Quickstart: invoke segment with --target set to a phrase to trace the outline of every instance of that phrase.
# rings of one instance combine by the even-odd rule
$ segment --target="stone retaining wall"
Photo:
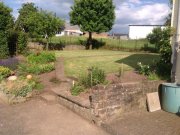
[[[95,116],[100,118],[101,119],[106,119],[113,116],[118,114],[118,115],[127,111],[133,111],[139,109],[146,109],[146,93],[148,93],[158,91],[158,89],[160,85],[162,82],[158,81],[146,81],[148,82],[126,83],[122,83],[110,85],[106,87],[102,86],[98,86],[94,87],[92,91],[91,101],[92,112]]]

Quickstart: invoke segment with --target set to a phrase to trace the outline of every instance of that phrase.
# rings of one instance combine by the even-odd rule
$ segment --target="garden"
[[[63,58],[63,62],[65,77],[69,78],[72,81],[70,93],[76,96],[83,92],[86,92],[94,86],[101,84],[102,85],[106,85],[116,83],[123,82],[123,76],[127,82],[130,76],[135,77],[133,81],[138,81],[138,78],[150,80],[155,80],[168,79],[171,67],[170,60],[171,52],[171,48],[169,44],[169,37],[171,36],[171,32],[170,28],[162,30],[160,29],[154,30],[152,34],[148,35],[147,39],[131,40],[125,40],[106,38],[96,38],[92,39],[92,33],[89,31],[89,37],[77,37],[73,36],[55,37],[55,33],[62,27],[64,26],[64,21],[55,16],[51,12],[40,10],[32,3],[23,4],[19,12],[19,16],[14,23],[13,18],[11,15],[11,9],[7,7],[2,3],[0,3],[1,8],[4,14],[2,29],[0,32],[0,51],[1,65],[0,70],[1,92],[7,95],[8,99],[15,99],[18,97],[29,97],[34,92],[33,90],[37,91],[44,88],[43,87],[39,80],[39,75],[50,72],[54,70],[60,70],[56,68],[56,59]],[[69,45],[81,45],[90,50],[74,50],[66,51],[62,49]],[[29,41],[36,44],[37,48],[42,44],[44,50],[37,49],[33,50],[27,46]],[[72,23],[73,24],[77,21],[72,11],[70,14]],[[55,75],[54,79],[49,78],[49,81],[62,83],[60,82],[64,80],[58,80]],[[112,17],[110,21],[114,20],[114,13]],[[83,26],[85,30],[90,27]],[[98,29],[93,30],[98,33]],[[161,37],[156,37],[157,33]],[[36,23],[37,20],[40,23]],[[48,78],[47,74],[46,78]]]
[[[21,56],[21,59],[18,59],[18,63],[16,63],[16,68],[12,69],[7,67],[11,66],[10,67],[12,66],[10,61],[6,66],[0,66],[0,85],[1,89],[0,92],[2,97],[4,97],[5,101],[11,104],[12,103],[20,102],[25,101],[32,96],[35,95],[43,90],[43,85],[39,80],[39,75],[48,72],[53,71],[55,68],[54,63],[56,59],[54,53],[50,52],[43,52],[39,53],[32,53],[27,56]],[[9,60],[10,59],[6,60],[9,61]]]

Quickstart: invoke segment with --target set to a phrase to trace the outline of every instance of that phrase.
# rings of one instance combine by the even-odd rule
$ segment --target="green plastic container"
[[[162,104],[162,109],[165,111],[173,113],[180,113],[180,86],[175,85],[177,84],[171,83],[163,83],[162,86],[162,94],[161,92],[162,96],[161,94],[162,98],[161,96]]]

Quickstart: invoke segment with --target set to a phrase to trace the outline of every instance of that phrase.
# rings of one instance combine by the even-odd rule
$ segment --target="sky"
[[[131,25],[160,25],[164,24],[166,18],[170,11],[169,4],[169,0],[113,0],[114,6],[115,4],[115,9],[116,19],[112,29],[111,32],[116,33],[127,34],[128,32],[128,26]],[[69,23],[69,14],[68,14],[71,9],[70,7],[73,5],[73,0],[0,0],[4,2],[4,4],[8,6],[13,9],[12,15],[16,18],[18,17],[18,9],[20,9],[22,4],[27,2],[31,2],[35,3],[36,6],[45,10],[51,11],[56,13],[56,15],[65,20]]]

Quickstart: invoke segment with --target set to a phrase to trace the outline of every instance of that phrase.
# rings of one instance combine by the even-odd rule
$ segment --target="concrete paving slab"
[[[180,135],[180,118],[179,116],[175,114],[171,114],[163,111],[159,111],[151,113],[147,112],[135,112],[124,115],[113,121],[109,122],[106,123],[106,127],[107,127],[112,130],[113,135]]]
[[[10,106],[6,106],[0,107],[0,135],[108,135],[107,133],[100,128],[95,126],[94,124],[90,123],[74,113],[61,105],[57,104],[52,104],[50,105],[46,103],[46,102],[39,99],[34,99],[30,101],[28,101],[28,102]]]

